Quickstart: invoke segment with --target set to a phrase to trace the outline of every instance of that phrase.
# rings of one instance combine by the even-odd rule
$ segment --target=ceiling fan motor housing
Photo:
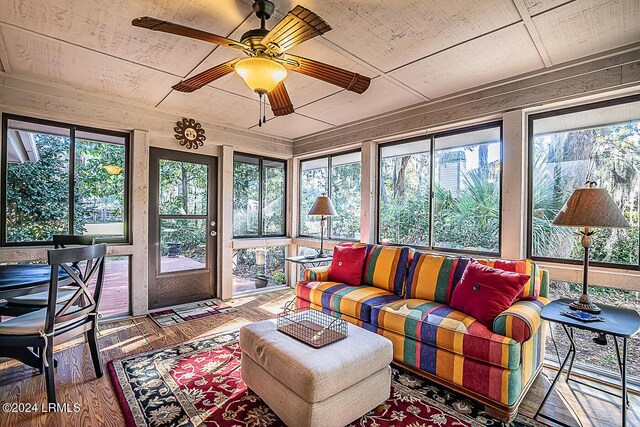
[[[252,8],[258,18],[262,20],[262,19],[267,20],[272,16],[275,10],[275,6],[273,2],[268,0],[256,0],[253,4]]]

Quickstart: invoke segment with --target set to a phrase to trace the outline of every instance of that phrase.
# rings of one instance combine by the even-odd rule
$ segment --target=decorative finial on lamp
[[[326,194],[327,193],[322,193],[316,200],[314,204],[309,211],[307,215],[314,216],[321,216],[321,241],[320,250],[317,256],[319,259],[326,256],[323,249],[324,231],[325,221],[327,216],[333,216],[338,215],[330,199]]]
[[[583,291],[578,301],[569,304],[572,309],[596,313],[601,311],[599,307],[591,301],[588,295],[588,279],[589,251],[594,233],[590,228],[628,228],[630,225],[606,189],[595,187],[595,182],[587,180],[586,187],[576,189],[555,218],[553,225],[582,228],[576,234],[581,236],[581,243],[584,249]]]

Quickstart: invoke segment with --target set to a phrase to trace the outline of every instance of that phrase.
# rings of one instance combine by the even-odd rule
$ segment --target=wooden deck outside
[[[162,348],[174,344],[224,331],[235,330],[247,323],[273,317],[281,310],[283,304],[292,297],[292,290],[286,290],[233,300],[231,304],[239,308],[237,312],[214,316],[163,329],[146,317],[136,318],[102,324],[99,340],[103,361]],[[0,426],[70,426],[74,425],[119,427],[124,425],[124,420],[107,374],[101,379],[95,378],[88,348],[79,338],[71,342],[56,347],[56,358],[58,362],[56,373],[56,386],[59,403],[78,403],[81,410],[77,413],[42,414],[38,413],[0,413]],[[619,426],[620,411],[615,398],[602,394],[595,394],[587,389],[585,395],[574,392],[562,381],[557,388],[558,392],[550,399],[545,413],[550,414],[573,426]],[[0,364],[0,402],[42,403],[46,401],[44,378],[34,370],[10,359],[1,359]],[[531,416],[535,411],[555,371],[545,369],[526,397],[521,407],[521,413]],[[629,415],[629,425],[640,425],[640,397],[632,394]]]

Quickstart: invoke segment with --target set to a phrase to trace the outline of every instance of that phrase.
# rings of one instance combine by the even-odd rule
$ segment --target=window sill
[[[273,237],[253,238],[239,238],[241,239],[234,238],[232,241],[232,249],[245,249],[258,247],[281,246],[286,246],[292,243],[292,239],[289,237],[277,237]]]
[[[633,291],[640,291],[640,271],[627,269],[598,267],[589,266],[589,285],[595,285],[623,289]],[[579,265],[545,262],[537,261],[538,266],[549,271],[551,280],[578,283],[582,283],[583,277],[583,267]]]
[[[52,249],[53,245],[48,245],[46,246],[26,246],[4,247],[0,248],[0,262],[20,262],[43,261],[47,261],[47,250]],[[119,243],[117,244],[108,244],[107,256],[128,256],[133,254],[133,244]]]

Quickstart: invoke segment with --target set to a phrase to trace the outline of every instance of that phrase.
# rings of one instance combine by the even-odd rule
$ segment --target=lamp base
[[[571,309],[583,311],[591,313],[597,314],[601,312],[601,310],[596,304],[589,302],[573,301],[575,302],[570,303],[569,305]]]

